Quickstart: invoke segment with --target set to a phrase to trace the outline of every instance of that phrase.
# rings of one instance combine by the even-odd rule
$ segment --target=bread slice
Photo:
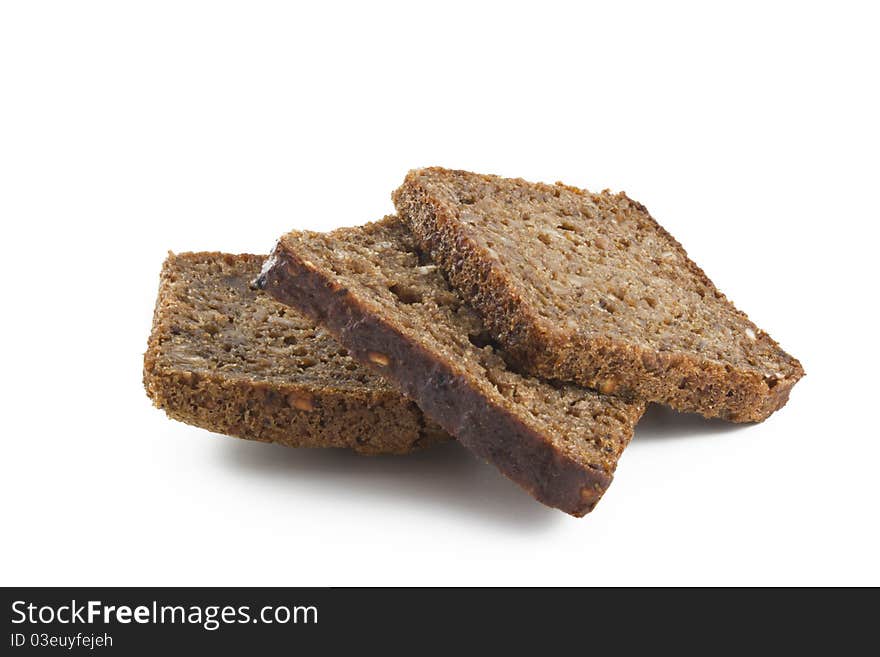
[[[509,368],[490,341],[477,316],[447,284],[439,271],[417,249],[413,236],[397,218],[387,217],[384,221],[327,233],[292,232],[281,238],[258,283],[278,300],[296,306],[333,333],[352,355],[394,381],[430,417],[462,443],[544,503],[580,517],[591,510],[609,485],[618,460],[643,410],[643,404],[607,397],[574,385],[557,385],[522,375]]]
[[[353,360],[335,340],[296,311],[251,288],[250,282],[258,275],[265,256],[212,253],[187,253],[169,256],[163,267],[151,334],[144,360],[144,385],[154,404],[174,419],[213,431],[248,439],[301,447],[348,447],[365,454],[403,453],[451,438],[435,424],[426,420],[414,403],[403,398],[391,385]]]
[[[521,367],[535,374],[597,388],[601,392],[663,403],[677,409],[740,422],[762,420],[786,403],[792,386],[803,376],[802,365],[730,303],[672,237],[641,206],[623,194],[593,193],[560,184],[550,185],[436,168],[411,171],[393,197],[399,214],[450,281],[480,313],[490,333]]]

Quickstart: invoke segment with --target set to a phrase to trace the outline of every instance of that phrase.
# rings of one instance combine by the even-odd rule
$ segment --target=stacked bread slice
[[[630,439],[645,404],[607,396],[577,385],[556,384],[518,372],[508,364],[487,338],[479,317],[447,283],[436,266],[424,263],[411,232],[394,216],[377,223],[325,233],[295,232],[283,236],[258,284],[283,303],[293,304],[333,334],[357,358],[396,383],[423,411],[480,457],[486,459],[544,503],[580,516],[592,509],[609,484],[619,456]]]
[[[592,510],[606,489],[647,401],[738,422],[763,420],[784,404],[793,385],[804,374],[800,364],[731,304],[646,210],[626,196],[434,168],[412,171],[393,196],[398,214],[377,222],[327,233],[295,231],[282,236],[251,289],[246,283],[256,272],[257,257],[198,254],[172,257],[166,264],[144,374],[149,394],[173,417],[226,434],[303,446],[349,446],[366,453],[403,452],[453,437],[545,504],[579,517]]]
[[[739,422],[763,420],[784,404],[793,385],[804,374],[800,364],[729,302],[685,252],[679,243],[650,216],[644,207],[621,194],[595,194],[560,184],[550,185],[434,168],[412,171],[393,196],[399,213],[450,281],[481,314],[490,332],[525,369],[545,377],[578,382],[606,392],[666,404],[676,409]]]
[[[152,331],[145,357],[144,384],[155,404],[174,419],[217,432],[247,439],[299,447],[348,447],[365,454],[404,453],[451,438],[386,381],[358,363],[329,334],[294,309],[278,303],[252,287],[266,256],[213,253],[170,254],[163,266]]]

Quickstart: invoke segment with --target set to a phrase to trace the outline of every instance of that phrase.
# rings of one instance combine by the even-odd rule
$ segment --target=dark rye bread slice
[[[473,452],[491,463],[542,502],[579,517],[591,510],[609,485],[619,457],[644,409],[643,404],[607,397],[573,385],[555,385],[513,372],[491,345],[477,315],[450,289],[441,273],[418,253],[413,236],[398,219],[389,216],[384,221],[327,233],[293,232],[281,238],[258,283],[281,302],[296,306],[331,331],[352,354],[398,384],[403,392],[418,403],[422,410]]]
[[[151,334],[144,362],[144,385],[154,404],[174,419],[213,431],[243,438],[300,447],[348,447],[365,454],[403,453],[451,438],[434,423],[427,421],[414,403],[403,398],[394,387],[352,359],[335,340],[296,311],[251,288],[251,283],[258,275],[265,256],[212,253],[187,253],[178,255],[170,254],[163,267]]]
[[[398,212],[451,282],[482,316],[490,333],[522,368],[545,377],[580,383],[608,393],[664,403],[676,409],[741,422],[762,420],[786,403],[791,388],[803,375],[802,365],[730,303],[686,253],[682,246],[650,216],[644,207],[621,194],[595,194],[560,184],[550,185],[430,167],[410,172],[393,197]]]

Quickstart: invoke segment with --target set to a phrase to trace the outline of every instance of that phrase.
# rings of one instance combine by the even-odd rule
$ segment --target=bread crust
[[[539,376],[575,382],[607,393],[666,404],[678,410],[739,422],[762,421],[785,404],[794,385],[804,374],[802,366],[725,298],[697,265],[688,258],[683,246],[650,216],[645,207],[623,195],[597,195],[558,183],[554,186],[436,168],[411,171],[392,197],[399,214],[455,287],[479,311],[493,337],[498,340],[522,368]],[[749,368],[681,350],[656,350],[606,334],[575,329],[549,321],[520,292],[519,283],[474,234],[481,227],[467,226],[458,218],[461,208],[437,194],[437,179],[450,179],[445,183],[453,187],[458,176],[472,177],[488,184],[505,183],[534,188],[545,194],[558,194],[560,189],[588,203],[624,206],[640,214],[671,252],[678,253],[688,272],[734,316],[767,351],[775,352],[780,373],[768,375]]]

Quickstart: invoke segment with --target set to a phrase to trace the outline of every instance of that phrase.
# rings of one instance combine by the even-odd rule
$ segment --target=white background
[[[867,3],[734,3],[725,11],[710,3],[444,3],[6,2],[0,6],[0,216],[3,250],[1,584],[185,585],[528,584],[880,584],[878,512],[876,245],[878,236],[878,21]],[[141,367],[162,260],[168,249],[266,252],[279,234],[293,228],[327,229],[375,219],[393,210],[389,195],[410,168],[432,164],[626,192],[644,203],[728,295],[804,363],[807,372],[787,407],[760,426],[731,426],[652,409],[622,459],[614,484],[594,513],[579,521],[540,505],[456,444],[410,457],[361,458],[349,453],[294,450],[226,438],[170,421],[148,402],[141,385]]]

